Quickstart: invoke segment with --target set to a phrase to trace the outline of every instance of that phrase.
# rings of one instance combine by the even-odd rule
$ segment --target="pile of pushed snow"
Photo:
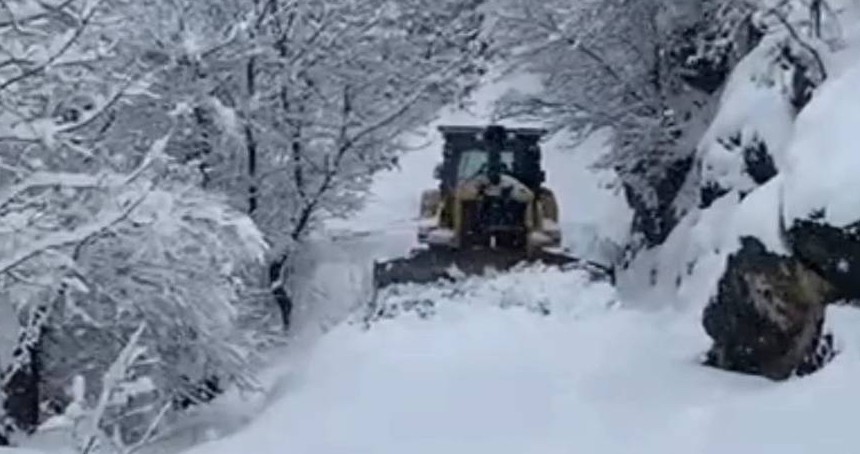
[[[394,285],[380,291],[364,321],[374,321],[408,315],[423,318],[439,315],[443,317],[478,308],[520,308],[543,315],[562,314],[569,316],[580,316],[597,311],[602,312],[615,304],[615,289],[605,280],[594,280],[588,272],[579,269],[569,270],[541,265],[519,266],[505,273],[491,272],[482,276],[466,276],[456,281],[441,281],[431,285],[407,284]]]

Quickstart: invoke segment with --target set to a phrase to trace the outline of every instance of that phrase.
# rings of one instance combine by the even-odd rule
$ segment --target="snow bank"
[[[856,148],[860,133],[858,126],[860,115],[860,64],[856,64],[834,80],[826,82],[797,119],[795,138],[788,151],[789,165],[785,185],[785,216],[788,223],[796,219],[806,219],[816,213],[821,214],[823,222],[838,227],[844,227],[860,220],[860,193],[857,189],[857,177],[860,173],[860,154]]]

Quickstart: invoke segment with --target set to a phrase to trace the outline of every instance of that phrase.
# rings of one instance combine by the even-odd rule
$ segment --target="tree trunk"
[[[251,216],[255,213],[258,206],[258,189],[256,180],[257,166],[257,144],[251,122],[251,111],[246,112],[245,137],[247,154],[248,192],[248,212]],[[255,86],[256,64],[255,57],[250,57],[246,67],[246,78],[248,99],[252,99],[255,95]]]
[[[39,359],[41,340],[45,330],[49,313],[49,305],[41,305],[33,310],[31,318],[23,329],[14,352],[12,362],[0,381],[5,399],[3,405],[6,415],[13,428],[29,434],[34,432],[38,427],[40,420],[40,399],[41,365]],[[4,430],[0,434],[0,438],[8,440]],[[6,426],[6,421],[0,421],[1,426]],[[60,289],[61,294],[66,289]]]
[[[810,15],[812,26],[812,33],[814,38],[819,39],[822,37],[821,28],[822,0],[812,0],[809,7],[810,11]]]
[[[285,279],[286,273],[285,267],[287,266],[289,259],[288,253],[283,253],[269,265],[269,272],[270,288],[276,303],[280,311],[284,331],[286,331],[290,328],[290,320],[293,308],[293,301],[287,292]]]

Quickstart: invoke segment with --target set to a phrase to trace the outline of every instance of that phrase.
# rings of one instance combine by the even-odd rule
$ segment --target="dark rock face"
[[[707,209],[717,200],[730,192],[729,190],[714,182],[707,182],[701,186],[700,193],[700,198],[699,209]]]
[[[729,258],[726,271],[719,282],[718,292],[705,309],[703,323],[705,330],[714,341],[706,359],[709,365],[729,370],[764,376],[776,380],[787,378],[794,374],[810,373],[819,367],[822,360],[822,327],[825,305],[834,298],[833,288],[823,278],[796,259],[771,253],[756,238],[744,237],[740,250]]]
[[[860,229],[860,223],[846,228],[839,228],[827,225],[817,220],[796,221],[791,228],[786,232],[786,236],[796,257],[808,267],[816,271],[835,287],[838,298],[855,300],[860,298]]]
[[[776,176],[778,172],[773,158],[768,150],[767,144],[756,134],[746,141],[739,132],[719,141],[726,150],[738,154],[738,159],[742,159],[743,163],[742,171],[756,187],[763,185]],[[748,187],[725,187],[718,182],[708,180],[701,184],[699,198],[700,196],[699,208],[704,209],[709,207],[718,199],[732,192],[732,190],[737,190],[741,198],[745,197],[752,189]],[[701,168],[703,164],[700,160],[697,165]]]
[[[819,70],[815,68],[814,57],[798,50],[793,48],[787,41],[780,49],[779,63],[784,67],[788,68],[792,68],[790,86],[790,102],[797,112],[801,111],[809,102],[812,98],[815,89],[824,77],[824,74],[818,74]]]
[[[752,141],[743,148],[743,154],[745,171],[758,186],[762,185],[778,174],[778,172],[773,159],[768,150],[766,143],[758,137],[753,137]]]

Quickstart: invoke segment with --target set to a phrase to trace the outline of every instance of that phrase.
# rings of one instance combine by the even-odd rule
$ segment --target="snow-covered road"
[[[301,366],[292,367],[281,392],[246,429],[227,438],[196,447],[188,454],[281,453],[299,454],[658,453],[852,453],[860,443],[860,433],[853,429],[860,402],[855,383],[860,369],[860,318],[854,312],[834,309],[828,317],[841,340],[842,353],[826,370],[809,378],[777,384],[759,378],[736,375],[702,367],[697,361],[709,343],[699,324],[700,308],[667,303],[664,309],[641,311],[634,300],[619,304],[616,291],[606,284],[589,283],[578,273],[524,271],[471,281],[458,288],[422,288],[409,298],[433,302],[435,315],[424,320],[409,314],[375,324],[370,330],[341,321],[364,299],[363,286],[371,259],[403,254],[413,243],[419,190],[434,185],[431,174],[439,155],[439,140],[403,159],[400,171],[379,175],[368,207],[354,218],[331,224],[310,253],[316,259],[301,278],[308,282],[301,297],[309,303],[297,310],[296,324],[306,341]],[[587,172],[585,165],[599,149],[598,141],[585,145],[579,154],[564,153],[562,142],[550,142],[546,158],[550,184],[559,193],[565,233],[575,250],[595,232],[608,239],[621,239],[630,217],[618,195],[602,187],[608,177]],[[499,87],[494,85],[478,94],[477,118],[449,111],[440,120],[453,123],[482,122]],[[551,312],[547,315],[521,307],[537,303]],[[321,323],[332,328],[319,337]]]
[[[487,83],[472,96],[470,105],[463,109],[448,108],[439,113],[438,119],[422,131],[417,131],[406,139],[410,147],[416,149],[401,158],[398,169],[381,173],[375,178],[372,191],[362,211],[347,219],[328,221],[324,230],[316,234],[296,275],[300,304],[295,313],[295,325],[299,327],[298,337],[316,337],[321,325],[327,326],[340,320],[356,307],[366,302],[372,261],[401,256],[416,245],[417,218],[421,191],[439,185],[432,175],[434,166],[441,161],[442,139],[435,127],[444,124],[466,125],[492,122],[492,103],[508,90],[532,91],[538,89],[538,81],[527,75],[507,77]],[[571,146],[569,137],[559,133],[543,144],[547,186],[555,190],[561,209],[560,220],[566,246],[580,256],[604,262],[607,254],[615,253],[613,245],[625,241],[632,215],[620,192],[610,187],[614,181],[613,175],[607,172],[595,173],[588,168],[603,150],[605,137],[599,134],[578,146]],[[516,126],[541,126],[534,123],[517,123]]]

